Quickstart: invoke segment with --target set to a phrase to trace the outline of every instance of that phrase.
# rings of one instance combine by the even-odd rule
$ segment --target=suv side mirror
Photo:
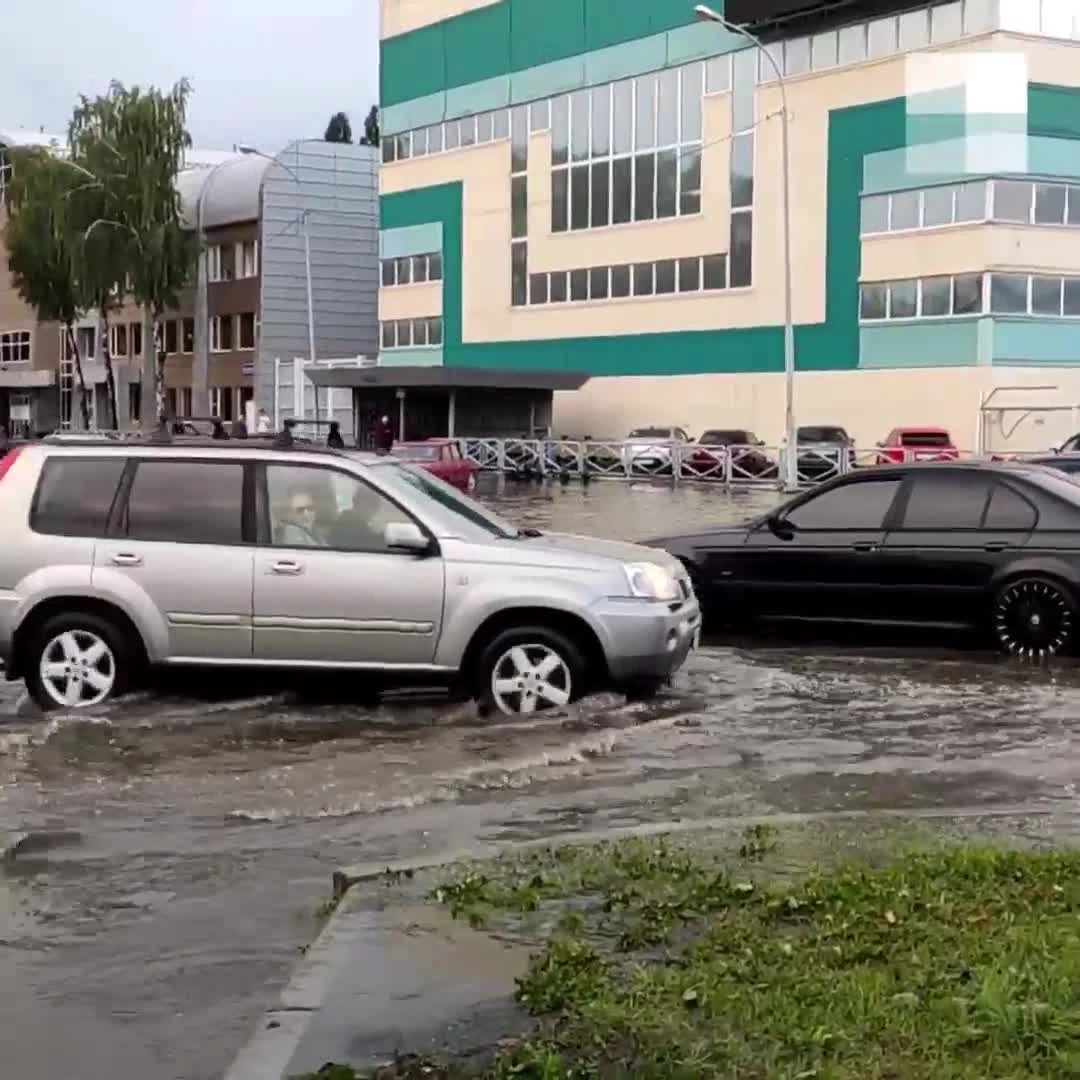
[[[388,550],[395,551],[409,552],[420,555],[433,553],[434,544],[431,538],[420,529],[414,522],[391,522],[384,527],[384,541]]]

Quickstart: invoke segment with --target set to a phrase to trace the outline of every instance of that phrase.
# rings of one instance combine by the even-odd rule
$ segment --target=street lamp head
[[[694,7],[694,13],[697,18],[701,20],[719,23],[723,23],[724,21],[721,15],[708,5],[704,4],[699,4]]]

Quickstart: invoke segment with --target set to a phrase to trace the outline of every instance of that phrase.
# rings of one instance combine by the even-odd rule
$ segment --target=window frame
[[[238,457],[221,457],[206,455],[143,454],[133,453],[128,458],[111,511],[105,538],[123,540],[133,543],[171,543],[205,547],[255,547],[255,462]],[[189,464],[200,467],[216,464],[240,465],[242,469],[241,526],[241,539],[235,543],[216,540],[190,540],[179,538],[149,539],[129,536],[129,509],[132,489],[140,463]]]
[[[275,544],[273,539],[268,478],[268,468],[284,468],[307,469],[341,476],[364,486],[397,508],[406,520],[419,527],[432,545],[432,555],[438,555],[440,551],[437,538],[430,528],[398,500],[364,476],[332,464],[314,461],[273,460],[260,460],[251,463],[254,475],[252,485],[255,546],[273,551],[287,551],[329,553],[340,555],[391,555],[416,559],[416,552],[387,550],[372,551],[335,547],[330,545],[314,547],[293,547]]]

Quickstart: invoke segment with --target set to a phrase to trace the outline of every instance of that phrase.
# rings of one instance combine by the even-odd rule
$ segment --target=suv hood
[[[615,560],[622,562],[653,562],[679,576],[684,572],[678,560],[664,551],[631,543],[577,535],[545,532],[542,536],[517,541],[528,545],[531,550],[546,549]]]

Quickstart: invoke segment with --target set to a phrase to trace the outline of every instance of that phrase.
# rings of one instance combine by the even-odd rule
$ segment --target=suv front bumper
[[[673,675],[686,661],[690,653],[699,643],[702,622],[700,608],[696,597],[692,596],[672,612],[668,603],[627,600],[608,600],[596,612],[607,633],[606,652],[610,681],[615,686],[642,680],[665,679]]]

